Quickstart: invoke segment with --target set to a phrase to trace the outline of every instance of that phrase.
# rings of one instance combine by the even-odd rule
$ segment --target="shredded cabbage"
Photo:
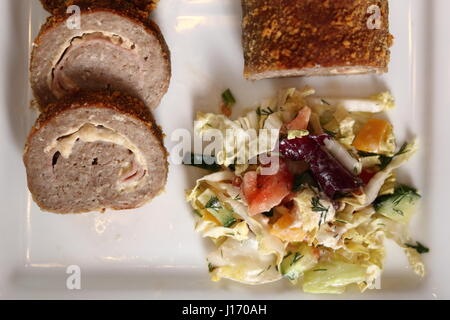
[[[260,251],[258,240],[253,237],[243,241],[239,241],[235,239],[229,238],[213,252],[207,258],[211,275],[213,281],[218,281],[222,278],[230,279],[236,281],[247,284],[262,284],[276,281],[282,278],[277,269],[277,257],[273,254],[266,254]]]
[[[282,123],[278,113],[274,113],[267,116],[258,115],[256,111],[251,111],[246,116],[233,121],[223,115],[198,113],[194,128],[194,133],[203,138],[218,137],[214,146],[217,163],[221,165],[229,166],[238,162],[238,164],[245,164],[258,155],[270,152],[274,150],[279,137],[279,130],[281,129]]]
[[[325,139],[324,143],[326,147],[335,158],[341,162],[346,169],[358,175],[362,172],[362,163],[356,159],[349,153],[347,149],[333,139]]]
[[[370,181],[364,189],[366,197],[364,204],[366,206],[371,204],[376,199],[379,194],[381,189],[385,183],[387,179],[391,176],[393,171],[401,166],[405,163],[416,153],[418,149],[418,144],[416,140],[411,143],[406,144],[400,154],[394,156],[392,160],[387,167],[377,173]]]
[[[378,113],[389,110],[395,107],[395,101],[390,92],[382,92],[382,93],[375,95],[365,99],[344,98],[324,97],[309,97],[307,100],[310,104],[321,107],[326,106],[341,106],[349,112],[359,112],[374,113]]]
[[[395,137],[391,133],[383,143],[384,154],[360,154],[353,148],[352,143],[359,131],[374,114],[394,108],[394,99],[387,91],[365,99],[317,97],[314,89],[307,87],[300,90],[293,88],[280,91],[277,97],[265,100],[257,109],[234,121],[222,115],[198,113],[194,132],[205,139],[211,134],[211,129],[225,137],[218,142],[215,155],[219,164],[224,166],[223,170],[198,179],[194,188],[187,192],[186,198],[196,213],[196,231],[213,242],[215,248],[207,257],[208,265],[212,280],[228,279],[251,285],[273,282],[285,278],[295,284],[300,284],[305,292],[314,293],[341,294],[351,285],[362,292],[368,289],[374,289],[383,269],[386,239],[392,240],[403,249],[413,271],[420,276],[424,276],[425,268],[418,251],[407,244],[411,243],[407,223],[402,223],[376,212],[376,197],[393,194],[397,186],[396,170],[408,161],[418,149],[417,141],[407,144],[395,155]],[[248,204],[245,195],[245,173],[250,170],[260,172],[263,166],[258,156],[268,153],[273,157],[279,156],[274,152],[280,135],[292,138],[324,132],[333,135],[333,139],[324,139],[325,147],[346,169],[355,175],[372,173],[369,182],[361,189],[332,200],[327,198],[315,183],[308,178],[307,164],[293,163],[305,168],[294,183],[293,190],[286,200],[268,212],[251,217],[248,213]],[[288,131],[285,125],[294,119],[300,109],[306,106],[312,109],[308,130]],[[234,137],[245,136],[246,130],[254,130],[256,134],[243,142]],[[270,136],[261,133],[260,129],[272,129],[275,134]],[[233,171],[226,168],[233,164]],[[216,215],[224,213],[225,217]]]

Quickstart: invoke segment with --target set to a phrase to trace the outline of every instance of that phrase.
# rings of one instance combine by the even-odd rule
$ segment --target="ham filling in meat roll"
[[[35,201],[44,210],[59,213],[78,213],[108,209],[129,209],[139,207],[159,194],[164,188],[167,177],[167,153],[162,142],[162,133],[153,120],[149,110],[137,99],[117,93],[111,95],[107,93],[91,93],[67,98],[46,108],[37,121],[29,136],[25,150],[24,161],[27,171],[28,185]]]

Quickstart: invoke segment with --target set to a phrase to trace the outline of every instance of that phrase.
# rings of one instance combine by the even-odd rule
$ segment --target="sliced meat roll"
[[[57,213],[78,213],[108,209],[129,209],[139,207],[159,194],[165,186],[168,172],[167,153],[162,142],[162,133],[153,120],[149,110],[137,99],[115,93],[113,95],[98,93],[69,98],[50,106],[40,116],[30,134],[25,148],[24,163],[27,171],[28,185],[35,201],[44,210]]]
[[[65,96],[81,90],[97,90],[111,89],[127,93],[141,100],[151,109],[156,108],[167,91],[171,75],[170,53],[158,27],[149,20],[145,22],[120,12],[108,9],[82,10],[81,19],[81,29],[72,29],[68,27],[68,16],[55,16],[50,18],[42,28],[39,35],[35,41],[31,59],[31,70],[30,81],[36,99],[41,108]]]
[[[373,73],[382,73],[387,71],[393,39],[389,32],[389,17],[388,0],[341,0],[337,1],[311,0],[242,0],[243,14],[243,42],[245,62],[244,76],[248,79],[253,80],[278,77],[301,76]]]

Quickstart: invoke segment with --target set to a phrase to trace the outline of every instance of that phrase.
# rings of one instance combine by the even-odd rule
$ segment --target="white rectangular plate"
[[[0,224],[0,298],[159,298],[198,299],[321,299],[329,296],[306,295],[285,281],[269,285],[251,287],[225,281],[218,283],[210,282],[205,260],[208,244],[193,232],[194,223],[189,206],[184,201],[184,193],[203,172],[196,169],[171,164],[168,184],[165,193],[143,208],[127,212],[114,212],[61,216],[43,212],[32,202],[26,187],[25,171],[21,159],[24,141],[36,115],[29,107],[30,96],[27,69],[31,44],[46,16],[37,0],[2,0],[0,4],[0,16],[2,27],[0,31],[0,135],[2,148],[0,190],[1,203]],[[418,135],[422,151],[401,172],[402,180],[418,187],[424,196],[419,213],[413,222],[413,237],[431,247],[431,253],[425,256],[428,274],[424,280],[418,279],[409,268],[402,252],[390,244],[381,289],[361,294],[354,292],[332,298],[380,299],[407,298],[450,298],[449,256],[448,251],[450,216],[447,211],[448,186],[446,182],[449,161],[450,113],[450,75],[448,31],[450,26],[445,14],[450,8],[448,0],[391,0],[391,31],[396,37],[389,74],[380,77],[372,75],[346,77],[281,79],[247,83],[242,76],[243,62],[240,35],[240,0],[163,0],[153,16],[160,25],[172,52],[173,74],[170,90],[155,115],[167,135],[166,144],[169,150],[178,143],[170,138],[177,128],[191,128],[197,110],[217,112],[223,89],[230,88],[238,99],[238,108],[254,106],[263,99],[274,95],[279,88],[309,85],[317,88],[320,94],[366,96],[388,88],[394,93],[398,107],[389,114],[400,142]],[[66,289],[66,267],[77,264],[82,269],[82,290],[72,291]]]

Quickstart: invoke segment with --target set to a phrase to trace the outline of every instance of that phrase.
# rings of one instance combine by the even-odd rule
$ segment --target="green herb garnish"
[[[260,108],[256,109],[258,110],[256,111],[259,116],[267,116],[272,114],[275,112],[269,107],[265,109]]]
[[[333,137],[336,137],[337,135],[338,134],[334,132],[329,130],[324,130],[325,133]]]
[[[208,268],[209,272],[211,272],[217,268],[215,267],[210,263],[208,263]]]
[[[401,201],[406,197],[411,194],[412,194],[418,197],[422,197],[420,195],[415,188],[410,187],[405,185],[400,185],[400,186],[396,188],[394,193],[397,197],[393,200],[393,204],[396,205],[400,204]]]
[[[398,156],[406,153],[406,148],[407,150],[408,143],[404,143],[400,149],[395,155],[396,156]]]
[[[380,165],[379,165],[381,170],[385,169],[392,161],[393,159],[393,157],[391,157],[383,155],[379,155],[379,157]]]
[[[329,208],[327,208],[320,202],[320,198],[317,196],[313,198],[311,201],[312,209],[314,212],[328,212]]]
[[[186,165],[197,167],[203,169],[216,172],[220,170],[221,166],[217,163],[216,158],[213,156],[198,154],[190,153],[186,153],[183,160],[183,164]]]
[[[232,199],[236,201],[242,200],[242,199],[239,194],[237,195],[235,195],[237,196]]]
[[[430,250],[430,249],[426,247],[422,244],[420,242],[416,242],[416,245],[408,244],[404,244],[408,247],[414,249],[420,254],[424,254],[429,252]]]
[[[270,269],[272,266],[273,265],[269,265],[269,267],[263,270],[258,274],[256,275],[259,276]]]
[[[405,185],[401,185],[397,187],[396,186],[394,193],[392,194],[384,195],[380,196],[375,200],[373,204],[375,209],[379,210],[383,202],[387,199],[391,199],[392,203],[394,207],[399,205],[404,199],[413,195],[420,198],[421,197],[417,190],[411,187]],[[397,208],[394,208],[393,211],[397,214],[404,216],[404,215],[403,211]]]
[[[230,89],[227,89],[226,91],[222,93],[222,97],[223,101],[226,105],[231,106],[235,104],[236,102],[236,101]]]
[[[209,201],[206,203],[205,208],[210,209],[217,211],[221,210],[223,208],[218,198],[214,196],[215,197],[211,197]]]
[[[234,218],[229,219],[223,226],[226,228],[229,228],[230,227],[237,221],[236,218],[232,217]],[[232,233],[228,235],[232,236],[235,234]]]
[[[203,215],[197,210],[195,209],[193,210],[194,214],[195,214],[202,218],[203,218]]]
[[[331,105],[329,102],[324,99],[321,99],[322,104]]]
[[[273,217],[274,213],[274,209],[272,208],[271,210],[267,212],[263,212],[262,214],[267,217]]]
[[[377,156],[379,157],[380,165],[379,164],[380,170],[381,170],[385,169],[392,161],[394,158],[405,153],[408,145],[408,143],[404,143],[398,152],[393,155],[392,157],[380,154],[359,151],[360,156],[364,157]]]
[[[216,218],[220,221],[225,228],[227,228],[231,226],[237,221],[235,217],[233,215],[233,211],[230,210],[223,206],[223,205],[220,201],[217,196],[212,196],[208,201],[205,206],[206,209]],[[228,234],[233,236],[233,233]]]
[[[312,211],[320,213],[319,228],[326,220],[329,209],[322,205],[319,197],[313,197],[312,201],[311,202],[312,207]]]
[[[297,192],[301,191],[304,187],[311,186],[316,187],[318,186],[316,181],[313,177],[312,172],[308,170],[300,175],[295,175],[294,178],[292,190],[293,192]]]
[[[312,271],[316,272],[323,272],[328,270],[326,269],[316,269]]]
[[[291,260],[290,266],[291,266],[297,262],[302,258],[303,258],[303,255],[301,253],[297,252],[296,252],[292,261]]]

